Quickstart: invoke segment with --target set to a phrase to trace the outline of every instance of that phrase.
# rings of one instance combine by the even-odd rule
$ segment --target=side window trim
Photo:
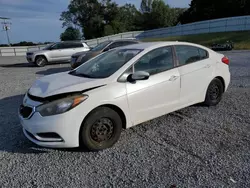
[[[165,46],[157,48],[154,49],[150,51],[145,54],[135,62],[134,62],[132,66],[131,64],[132,68],[134,74],[135,71],[135,69],[134,65],[138,62],[139,62],[141,58],[152,52],[156,50],[158,50],[162,48],[170,47],[172,51],[172,57],[174,65],[175,66],[171,68],[164,71],[162,71],[165,72],[171,70],[177,67],[176,61],[173,51],[174,53],[173,45],[168,45],[170,46]],[[151,75],[152,76],[162,73],[162,72],[158,72],[158,73]]]
[[[103,53],[104,51],[105,53],[106,49],[110,50],[110,46],[115,42],[112,42],[108,44],[102,51]]]
[[[173,45],[175,55],[176,61],[176,67],[180,67],[188,65],[201,61],[208,59],[209,59],[209,52],[206,50],[205,49],[194,46],[188,45]],[[203,59],[200,59],[200,60],[189,63],[188,64],[180,65],[178,56],[176,50],[176,46],[182,46],[193,47],[198,49],[199,54],[200,56],[200,49],[205,51],[207,53],[207,57]]]

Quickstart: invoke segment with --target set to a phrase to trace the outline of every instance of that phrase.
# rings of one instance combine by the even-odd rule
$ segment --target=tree
[[[199,21],[214,19],[221,18],[238,16],[249,15],[250,13],[250,1],[248,0],[192,0],[190,6],[190,8],[183,13],[180,18],[181,23],[188,23],[192,22]]]
[[[77,40],[81,39],[81,35],[79,30],[72,27],[68,27],[61,35],[60,37],[61,41],[64,41]]]
[[[154,0],[142,0],[141,3],[141,12],[146,13],[151,12],[152,8],[152,4]]]
[[[102,26],[103,17],[101,13],[102,13],[102,4],[97,1],[99,0],[71,0],[67,11],[62,12],[60,20],[63,21],[63,27],[68,26],[66,27],[71,27],[74,25],[76,25],[82,28],[85,38],[89,39],[99,37],[101,31],[99,30],[103,30],[103,24]]]
[[[141,6],[142,14],[143,20],[142,18],[141,26],[144,30],[155,29],[165,27],[173,26],[175,23],[177,18],[174,18],[175,15],[171,8],[162,0],[158,0],[150,1],[151,0],[145,1],[147,0],[142,0]]]
[[[142,0],[141,5],[141,11],[137,10],[135,6],[131,4],[127,4],[119,7],[118,4],[111,0],[71,0],[67,11],[62,12],[60,20],[63,21],[63,27],[74,27],[76,26],[82,28],[82,32],[87,40],[88,39],[96,38],[128,31],[154,29],[162,27],[172,26],[177,23],[178,12],[166,5],[163,0]]]

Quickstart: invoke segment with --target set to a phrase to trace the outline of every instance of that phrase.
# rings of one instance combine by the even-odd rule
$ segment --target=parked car
[[[90,49],[90,48],[86,43],[82,42],[77,42],[71,41],[73,42],[60,42],[49,45],[42,50],[40,50],[32,52],[27,52],[26,55],[27,61],[30,63],[34,63],[38,66],[40,67],[44,66],[48,63],[57,62],[65,62],[70,61],[72,55],[78,52],[87,51],[91,50]]]
[[[19,110],[19,116],[25,136],[30,140],[40,146],[58,148],[68,148],[72,147],[85,146],[89,149],[95,151],[111,147],[117,142],[123,128],[129,128],[144,122],[197,103],[203,103],[208,106],[215,106],[221,101],[223,94],[227,89],[230,81],[229,63],[229,59],[223,55],[202,46],[190,43],[178,42],[158,42],[156,43],[143,43],[117,48],[101,54],[90,60],[78,68],[71,71],[56,74],[43,77],[37,80],[28,91]]]
[[[72,55],[71,62],[71,66],[73,69],[76,68],[90,59],[98,55],[111,49],[119,47],[128,45],[135,44],[139,43],[139,41],[133,38],[129,39],[127,39],[111,40],[103,42],[98,45],[87,52],[80,52]]]

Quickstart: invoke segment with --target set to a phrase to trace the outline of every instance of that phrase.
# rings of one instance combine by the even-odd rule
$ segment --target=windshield
[[[111,41],[106,41],[104,42],[103,42],[99,44],[92,49],[90,50],[93,51],[100,51],[104,49],[107,45],[111,43]]]
[[[102,54],[90,60],[81,66],[77,69],[71,72],[70,74],[78,76],[86,77],[91,78],[106,78],[110,76],[116,72],[118,70],[126,63],[143,50],[135,49],[115,49]]]
[[[44,50],[49,50],[50,48],[56,44],[57,43],[52,43],[54,44],[51,44],[45,47]]]

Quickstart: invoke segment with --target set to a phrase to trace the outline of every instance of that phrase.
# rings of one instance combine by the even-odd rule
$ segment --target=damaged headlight
[[[75,95],[77,96],[73,96],[57,100],[47,103],[46,103],[42,105],[37,107],[36,110],[38,112],[43,116],[50,116],[64,113],[72,109],[80,104],[88,98],[88,96],[86,95]]]

